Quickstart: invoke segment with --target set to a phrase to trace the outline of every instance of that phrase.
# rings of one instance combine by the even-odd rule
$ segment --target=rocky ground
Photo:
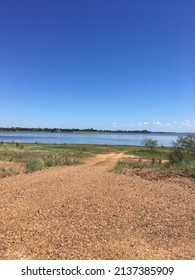
[[[116,174],[108,171],[113,167],[117,160],[121,158],[123,154],[110,154],[108,155],[98,155],[89,159],[83,164],[75,166],[68,166],[54,167],[28,174],[24,173],[24,167],[12,164],[14,168],[19,169],[19,174],[8,174],[0,176],[0,259],[195,259],[195,180],[153,170],[136,170],[130,171],[125,174]],[[4,169],[5,163],[1,163],[0,167]]]

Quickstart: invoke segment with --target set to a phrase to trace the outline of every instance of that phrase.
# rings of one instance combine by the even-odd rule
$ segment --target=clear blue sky
[[[0,0],[0,126],[45,127],[78,128],[117,129],[131,130],[140,129],[146,129],[154,131],[187,131],[195,132],[195,0],[62,0]]]

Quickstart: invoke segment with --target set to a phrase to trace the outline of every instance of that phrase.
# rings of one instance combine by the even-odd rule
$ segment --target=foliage
[[[184,159],[184,155],[180,148],[174,147],[172,151],[169,156],[169,160],[170,164],[176,164],[183,161]]]
[[[30,172],[43,169],[45,166],[44,161],[40,159],[28,159],[26,162],[26,166],[27,172]]]
[[[195,135],[190,135],[186,136],[178,137],[177,141],[172,143],[174,144],[174,147],[180,148],[184,148],[190,150],[194,150],[195,152]]]
[[[117,173],[125,173],[125,170],[129,169],[133,169],[137,168],[141,169],[146,168],[153,169],[162,170],[166,169],[166,164],[163,164],[158,161],[148,160],[147,161],[143,160],[139,159],[141,160],[136,161],[130,160],[121,160],[117,162],[115,166],[112,170],[113,171]]]
[[[63,165],[72,165],[81,163],[82,159],[86,157],[92,156],[96,154],[101,154],[113,152],[127,152],[129,147],[125,146],[119,146],[97,145],[82,145],[60,144],[40,144],[2,143],[0,146],[0,160],[6,161],[17,162],[25,163],[27,172],[31,172],[43,169],[47,167]]]
[[[195,136],[179,137],[177,141],[174,143],[174,147],[170,148],[165,148],[159,147],[154,149],[149,146],[153,143],[147,139],[144,141],[145,147],[137,148],[132,151],[127,154],[133,154],[137,156],[134,160],[130,159],[129,161],[123,160],[117,163],[112,171],[119,173],[125,173],[125,170],[136,168],[140,169],[144,168],[168,170],[172,172],[183,176],[183,175],[191,177],[195,177],[195,153],[194,144]],[[163,163],[162,159],[166,160]],[[149,151],[147,147],[150,147]]]
[[[37,170],[41,170],[47,167],[62,165],[72,165],[81,163],[78,160],[69,158],[68,157],[62,158],[53,158],[49,157],[45,158],[43,157],[41,158],[30,158],[27,160],[26,161],[26,168],[27,172],[32,172]]]
[[[178,137],[177,141],[173,143],[174,145],[173,149],[169,156],[170,168],[180,170],[185,174],[192,177],[195,177],[195,135],[188,135],[190,136],[182,137]]]
[[[174,164],[175,163],[181,162],[183,161],[188,162],[194,159],[195,153],[195,135],[189,135],[185,137],[178,137],[177,141],[172,143],[174,146],[169,158],[170,162],[170,163]]]
[[[155,148],[148,146],[152,142],[143,142],[148,145],[144,147],[136,146],[125,146],[103,145],[81,145],[59,144],[20,144],[16,147],[16,143],[0,143],[0,160],[26,163],[27,168],[27,172],[30,172],[52,166],[76,164],[81,163],[83,158],[98,154],[117,153],[124,153],[127,155],[133,155],[134,160],[124,164],[120,163],[116,169],[124,170],[126,168],[142,168],[165,169],[174,170],[172,171],[185,174],[188,176],[195,176],[195,152],[193,148],[186,148],[183,146],[185,142],[177,141],[173,148],[156,147],[156,141],[153,143]]]
[[[158,142],[157,141],[150,138],[145,138],[143,142],[142,143],[144,146],[149,147],[151,151],[155,151],[153,150],[158,146]]]

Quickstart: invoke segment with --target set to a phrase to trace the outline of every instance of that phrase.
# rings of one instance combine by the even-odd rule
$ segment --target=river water
[[[31,143],[35,143],[58,144],[91,144],[114,145],[134,145],[141,146],[144,139],[149,138],[154,139],[152,140],[157,140],[159,146],[163,146],[168,147],[172,146],[173,142],[177,140],[178,136],[185,136],[190,134],[188,133],[63,133],[59,132],[55,133],[49,132],[0,132],[0,142],[8,142]]]

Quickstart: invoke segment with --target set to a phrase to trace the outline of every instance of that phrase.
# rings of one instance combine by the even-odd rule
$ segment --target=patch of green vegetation
[[[171,148],[169,148],[159,147],[152,151],[146,147],[133,147],[135,148],[130,148],[126,154],[129,155],[136,155],[144,159],[151,159],[151,158],[167,160],[169,157],[169,153],[170,155]]]
[[[81,145],[59,144],[22,144],[22,149],[21,144],[17,145],[14,143],[5,143],[0,146],[0,160],[9,160],[9,157],[11,157],[13,161],[22,161],[23,157],[25,159],[29,157],[29,155],[34,157],[43,156],[61,156],[78,158],[80,159],[89,156],[113,152],[128,152],[128,146],[118,146],[96,145]]]
[[[59,144],[32,144],[10,143],[2,143],[0,146],[0,160],[5,161],[9,161],[25,163],[27,172],[31,172],[42,169],[46,167],[62,165],[69,165],[78,164],[82,162],[85,157],[93,156],[97,154],[102,154],[114,152],[127,152],[129,146],[118,146],[96,145],[81,145]]]
[[[151,168],[159,170],[160,169],[174,171],[174,173],[191,177],[195,177],[195,136],[187,136],[185,137],[179,137],[172,148],[155,147],[155,149],[151,149],[150,147],[138,147],[130,148],[127,154],[131,155],[132,154],[139,156],[139,160],[135,160],[131,159],[127,160],[119,161],[112,170],[113,171],[119,173],[126,173],[123,171],[127,169],[140,168]],[[163,162],[164,159],[168,162]]]
[[[169,156],[169,163],[170,161],[169,167],[172,169],[178,170],[182,171],[185,175],[192,177],[195,177],[195,136],[193,135],[188,135],[190,136],[182,137],[178,137],[177,141],[175,143],[174,141],[174,146]]]
[[[150,146],[130,146],[104,145],[76,144],[32,144],[10,143],[1,143],[0,148],[0,160],[7,161],[12,161],[26,163],[27,172],[30,172],[52,166],[77,164],[81,163],[84,158],[98,154],[117,153],[123,153],[127,155],[134,155],[138,160],[131,159],[118,162],[113,170],[116,172],[122,172],[123,169],[128,168],[143,168],[166,169],[173,170],[181,174],[182,173],[188,176],[195,177],[195,161],[194,138],[189,137],[187,138],[179,138],[177,142],[175,143],[173,148],[158,147],[155,142],[155,148],[151,148]],[[169,161],[164,164],[163,160]]]
[[[39,159],[27,159],[26,162],[26,171],[29,172],[30,172],[43,169],[45,166],[45,164],[43,160]]]
[[[185,158],[180,161],[172,163],[170,161],[169,165],[169,169],[176,170],[181,172],[185,175],[191,177],[195,177],[195,159],[189,158],[185,157],[187,158]]]
[[[26,169],[27,173],[30,172],[36,171],[37,170],[41,170],[47,167],[63,165],[72,165],[81,163],[78,160],[69,158],[68,157],[62,158],[53,158],[47,157],[49,158],[31,158],[26,160]]]
[[[143,159],[137,160],[135,161],[131,159],[127,160],[122,160],[118,161],[112,170],[113,172],[118,173],[125,173],[125,170],[130,169],[140,168],[139,169],[147,168],[159,170],[163,170],[167,169],[167,163],[163,163],[159,160],[155,160],[153,157],[151,160],[141,160]]]
[[[33,171],[40,170],[46,167],[62,165],[70,165],[77,164],[81,163],[81,159],[83,155],[81,156],[76,149],[75,152],[68,149],[64,149],[64,146],[57,149],[53,147],[50,148],[49,145],[27,144],[22,144],[22,149],[20,144],[6,144],[1,144],[0,151],[0,160],[6,161],[21,162],[26,164],[26,169],[28,173]]]
[[[147,147],[152,151],[156,150],[155,149],[158,145],[158,144],[157,140],[154,140],[150,138],[145,138],[143,142],[142,141],[142,145]]]

